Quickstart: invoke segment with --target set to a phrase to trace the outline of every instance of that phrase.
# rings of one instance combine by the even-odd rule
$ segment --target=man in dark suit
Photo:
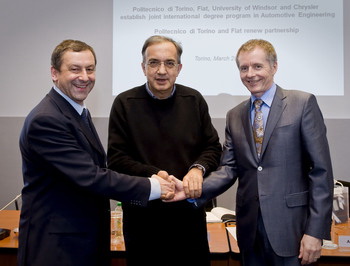
[[[136,206],[145,206],[149,200],[159,198],[170,198],[173,194],[173,184],[154,175],[150,179],[124,175],[106,169],[106,156],[89,114],[85,124],[81,115],[84,111],[84,101],[94,86],[95,78],[96,57],[93,48],[81,41],[67,40],[56,46],[51,58],[51,74],[54,86],[46,96],[30,113],[26,119],[20,137],[20,149],[22,154],[24,187],[22,191],[23,204],[21,209],[18,258],[18,265],[29,266],[77,265],[87,266],[108,265],[110,245],[110,227],[109,198],[124,201]]]
[[[320,257],[322,240],[330,237],[333,184],[333,178],[330,154],[323,117],[314,95],[299,91],[284,90],[274,83],[274,76],[277,70],[277,57],[274,48],[269,42],[262,40],[250,40],[241,46],[237,53],[236,60],[242,82],[251,93],[251,98],[243,102],[227,113],[224,148],[220,166],[217,171],[213,172],[203,183],[203,194],[197,201],[198,206],[202,205],[209,199],[221,194],[238,179],[239,183],[237,191],[236,211],[237,221],[237,237],[244,265],[303,265],[313,263]],[[258,99],[262,99],[262,106],[257,108],[257,113],[262,115],[262,127],[255,126],[255,111],[254,102]],[[259,132],[255,134],[255,127]]]

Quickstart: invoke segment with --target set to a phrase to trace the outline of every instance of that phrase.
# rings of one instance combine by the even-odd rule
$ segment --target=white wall
[[[112,90],[112,0],[97,1],[93,0],[0,0],[0,89],[1,93],[0,102],[0,165],[1,169],[0,182],[0,208],[17,195],[22,188],[21,163],[18,145],[18,137],[25,116],[43,97],[49,90],[52,85],[50,77],[50,58],[52,51],[57,44],[63,40],[69,38],[82,40],[93,46],[97,54],[97,81],[94,89],[87,101],[104,144],[106,145],[108,116],[113,99]],[[345,97],[318,97],[319,104],[325,116],[333,162],[335,177],[350,181],[347,167],[349,163],[350,153],[350,146],[348,142],[348,134],[350,130],[350,114],[347,101],[350,97],[350,16],[350,1],[344,1],[345,93]],[[224,113],[247,97],[211,97],[206,97],[215,126],[219,132],[222,141],[224,136]],[[219,199],[219,203],[230,208],[234,206],[234,194],[232,189]],[[331,79],[332,77],[313,77],[309,79]],[[307,67],[307,62],[298,62],[301,67]],[[291,79],[298,79],[291,73]],[[140,71],[138,65],[135,71]],[[212,76],[219,76],[216,72]],[[331,54],[333,51],[324,51]],[[284,83],[278,82],[282,87]],[[303,89],[302,83],[299,89]],[[135,51],[125,51],[126,53]]]
[[[87,102],[93,114],[98,117],[107,117],[113,100],[112,91],[112,52],[113,0],[107,0],[99,1],[91,0],[0,0],[0,30],[1,42],[0,57],[1,61],[0,68],[0,89],[2,93],[0,100],[0,116],[25,116],[49,89],[52,84],[49,71],[51,53],[55,46],[64,39],[70,38],[82,40],[93,46],[97,54],[97,80],[94,90],[89,97]],[[331,97],[323,96],[318,98],[320,106],[326,118],[350,118],[347,104],[350,100],[350,17],[350,1],[344,1],[344,29],[345,95]],[[206,97],[213,118],[224,118],[226,113],[230,108],[243,100],[245,96],[235,96],[222,95]],[[309,76],[313,80],[332,80],[332,76]],[[302,69],[308,70],[308,62],[296,62]],[[141,57],[140,48],[135,51],[125,51],[125,53],[136,54]],[[137,76],[142,71],[139,64],[134,66]],[[213,72],[213,79],[220,79],[220,73]],[[290,80],[299,80],[291,71]],[[333,52],[329,50],[320,55],[321,58]],[[278,84],[284,88],[283,80],[277,80]],[[308,88],[303,88],[303,84],[299,84],[298,88],[302,90],[308,90]],[[280,65],[284,65],[283,58],[279,58]],[[186,68],[184,64],[182,74],[185,75]],[[180,36],[175,36],[177,40],[181,41]],[[184,47],[184,56],[186,53],[186,47]],[[141,5],[141,1],[134,1]],[[128,42],[127,37],[123,42]],[[327,60],[323,63],[327,66]],[[263,4],[264,0],[258,3]]]

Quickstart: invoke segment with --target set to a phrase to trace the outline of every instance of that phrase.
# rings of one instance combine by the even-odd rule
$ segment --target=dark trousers
[[[253,248],[249,250],[242,253],[242,262],[244,266],[299,266],[301,265],[300,261],[297,256],[289,257],[282,257],[277,255],[273,250],[267,236],[262,217],[259,211],[257,230],[256,236]]]
[[[124,212],[124,236],[126,249],[127,261],[127,266],[210,266],[210,252],[207,237],[207,229],[204,209],[195,209],[191,206],[187,206],[187,202],[181,203],[170,205],[164,205],[171,203],[166,203],[159,206],[143,208],[139,208],[133,207]]]

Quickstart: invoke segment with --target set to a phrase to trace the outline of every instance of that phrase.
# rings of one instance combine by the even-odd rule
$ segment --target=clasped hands
[[[160,171],[155,175],[151,176],[157,178],[160,183],[161,187],[161,199],[165,202],[173,202],[183,200],[187,198],[196,198],[200,197],[202,192],[203,174],[201,170],[196,168],[192,168],[186,175],[183,179],[183,182],[174,176],[169,174],[165,171]]]

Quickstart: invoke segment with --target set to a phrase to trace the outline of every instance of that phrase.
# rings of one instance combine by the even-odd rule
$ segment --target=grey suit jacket
[[[258,212],[260,208],[268,237],[275,252],[281,256],[293,256],[298,255],[300,242],[304,233],[322,239],[330,239],[330,234],[333,188],[333,176],[329,149],[323,117],[314,96],[304,92],[283,90],[278,85],[268,118],[263,142],[261,160],[257,157],[250,118],[250,100],[245,101],[228,112],[226,124],[224,148],[220,166],[216,172],[212,172],[210,176],[206,178],[203,184],[203,194],[196,202],[201,205],[208,200],[222,193],[227,189],[238,179],[236,214],[237,218],[237,234],[239,247],[243,251],[251,247],[255,237]]]
[[[147,205],[150,189],[150,182],[146,178],[134,177],[121,174],[106,169],[106,156],[95,129],[92,124],[92,132],[85,126],[76,110],[61,96],[52,89],[49,94],[33,109],[26,119],[20,137],[20,146],[23,162],[23,171],[24,187],[22,191],[22,206],[20,220],[18,259],[18,265],[35,266],[59,265],[86,266],[109,265],[108,260],[110,249],[110,231],[109,198],[125,201],[138,205]]]

